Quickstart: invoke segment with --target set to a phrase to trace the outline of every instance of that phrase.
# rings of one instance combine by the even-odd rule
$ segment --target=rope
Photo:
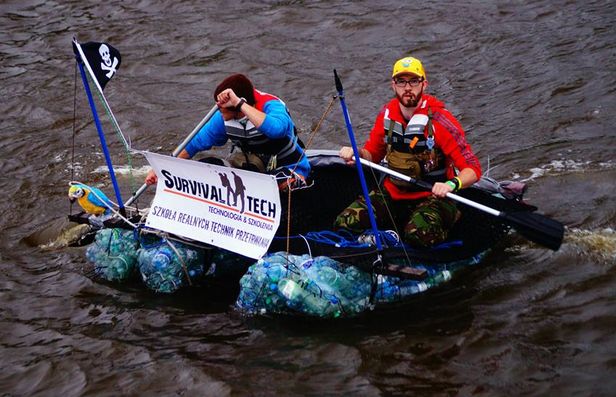
[[[376,260],[372,263],[371,270],[371,290],[369,300],[370,305],[374,305],[376,295],[378,291],[378,283],[379,277],[375,270],[378,266],[382,268],[383,264],[382,258],[379,252]]]
[[[192,282],[187,268],[185,263],[176,247],[172,244],[170,240],[166,240],[166,242],[174,252],[176,255],[178,259],[187,278],[189,286],[192,286]]]
[[[74,178],[75,158],[75,147],[76,125],[76,105],[77,85],[76,80],[77,82],[77,63],[75,63],[74,72],[74,94],[73,109],[72,132],[71,158],[71,180],[75,179]],[[72,212],[73,202],[69,200],[69,214],[73,213]]]
[[[304,236],[300,234],[299,237],[303,239],[306,244],[308,251],[309,257],[312,258],[312,253],[310,245],[308,241],[305,236]]]
[[[400,232],[395,221],[389,205],[385,199],[384,201],[385,207],[387,211],[389,219],[390,220],[395,232],[400,236]],[[411,263],[411,259],[407,250],[405,244],[401,244],[404,254],[407,260],[407,263]],[[380,183],[377,183],[377,188],[379,192],[383,197],[385,196]],[[378,181],[374,168],[370,168],[371,173],[374,179]]]
[[[101,103],[105,109],[106,113],[114,127],[120,138],[124,146],[128,150],[132,150],[130,143],[126,139],[122,133],[117,122],[112,114],[107,102],[101,91],[95,90],[98,96]],[[86,75],[91,83],[96,86],[95,82],[94,82],[89,74]]]
[[[324,231],[314,232],[310,232],[306,234],[306,238],[318,243],[326,244],[338,247],[365,247],[367,244],[361,244],[356,241],[350,232],[346,232],[342,230],[338,233],[331,231],[326,230]]]
[[[291,195],[292,189],[290,185],[287,180],[288,197],[287,198],[287,233],[286,248],[287,256],[290,249],[290,240],[291,216],[292,203],[291,199]],[[330,101],[325,111],[318,122],[314,129],[310,133],[308,141],[305,145],[305,149],[308,149],[310,147],[315,136],[325,118],[330,111],[337,96],[334,95]],[[296,169],[299,164],[298,161],[291,171],[291,175],[289,178],[294,174]],[[302,156],[306,156],[305,150]]]
[[[374,245],[374,236],[371,230],[366,230],[358,239],[354,235],[347,231],[341,230],[338,232],[328,231],[310,232],[306,234],[306,238],[318,243],[332,245],[341,248],[362,248],[372,246]],[[395,248],[404,247],[404,244],[400,242],[398,235],[394,231],[388,230],[386,231],[379,231],[379,235],[384,244],[389,248]]]
[[[287,204],[287,228],[286,232],[287,236],[286,244],[286,248],[287,256],[290,249],[290,238],[287,237],[290,236],[291,220],[291,189],[289,185],[288,187]]]
[[[333,95],[331,100],[322,116],[312,132],[311,133],[309,137],[309,139],[306,145],[306,148],[309,148],[316,133],[317,132],[328,113],[330,112],[335,100],[337,99],[337,95]]]
[[[104,97],[101,91],[95,90],[108,118],[113,126],[116,133],[124,147],[128,165],[129,169],[129,183],[131,191],[134,193],[135,189],[132,160],[131,152],[132,150],[130,142],[130,136],[128,141],[122,132],[118,124],[109,107],[107,102]],[[87,77],[92,81],[91,77],[87,73]]]

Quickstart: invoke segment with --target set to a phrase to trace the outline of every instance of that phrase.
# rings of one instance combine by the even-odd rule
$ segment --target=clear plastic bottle
[[[274,264],[269,266],[264,269],[270,282],[275,283],[277,284],[280,279],[287,273],[287,269],[281,264]]]
[[[172,259],[170,255],[166,252],[162,250],[160,250],[153,256],[152,261],[152,265],[158,270],[160,270],[166,268],[172,261]]]
[[[368,297],[371,291],[372,281],[371,276],[367,273],[361,271],[354,266],[349,266],[344,269],[344,276],[347,281],[353,284],[353,296],[358,297]]]
[[[405,284],[398,286],[399,294],[401,298],[416,294],[428,290],[428,285],[423,282],[413,282],[411,283]]]
[[[335,311],[336,308],[332,305],[330,301],[323,297],[318,296],[302,287],[300,284],[288,278],[282,278],[278,283],[278,289],[281,295],[287,299],[287,304],[294,309],[309,314],[322,317],[326,316]]]
[[[393,302],[399,300],[399,289],[396,285],[386,282],[379,286],[377,293],[377,299],[386,302]]]
[[[429,287],[426,283],[409,280],[401,280],[394,278],[379,275],[379,283],[377,291],[377,298],[379,301],[390,302],[400,301],[407,297],[427,290]]]
[[[344,291],[352,289],[353,284],[348,282],[340,272],[333,268],[328,266],[319,266],[315,264],[304,269],[305,273],[322,288],[329,290],[328,292],[337,293],[344,293]]]
[[[451,277],[451,272],[447,270],[437,272],[431,279],[433,285],[437,285],[450,280],[452,276]]]

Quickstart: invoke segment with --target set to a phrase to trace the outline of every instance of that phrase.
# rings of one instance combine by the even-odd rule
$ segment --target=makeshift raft
[[[381,233],[385,246],[381,254],[381,262],[375,267],[377,254],[370,231],[361,236],[331,231],[330,226],[336,215],[358,196],[360,189],[354,170],[343,162],[334,151],[307,151],[313,171],[310,188],[292,192],[291,209],[287,208],[287,193],[281,193],[282,223],[267,255],[257,261],[208,245],[168,235],[166,239],[142,232],[143,219],[136,228],[125,229],[114,227],[114,220],[104,222],[107,226],[96,233],[96,240],[87,248],[87,256],[99,277],[115,282],[141,278],[147,287],[158,293],[170,293],[191,285],[207,285],[208,279],[216,279],[232,270],[236,278],[226,278],[229,283],[239,283],[240,290],[236,305],[239,310],[252,314],[292,314],[331,318],[355,316],[371,308],[393,303],[397,303],[449,281],[460,269],[478,264],[492,247],[505,237],[511,228],[504,222],[470,207],[460,206],[461,216],[447,241],[429,249],[418,249],[402,244],[391,231]],[[533,207],[522,202],[523,185],[496,182],[485,177],[476,185],[461,192],[464,196],[499,209],[511,211],[533,211]],[[370,186],[375,186],[380,181],[368,171]]]
[[[238,310],[250,314],[286,314],[328,318],[352,317],[378,306],[400,302],[449,281],[460,269],[478,264],[486,254],[514,228],[531,240],[556,250],[562,241],[563,225],[534,213],[536,208],[523,202],[524,185],[512,182],[500,183],[484,177],[475,185],[448,197],[466,203],[458,206],[461,216],[445,242],[429,249],[415,249],[400,242],[396,232],[372,229],[359,236],[330,230],[335,217],[360,194],[380,186],[381,175],[373,171],[380,166],[369,163],[370,169],[348,167],[334,151],[306,151],[312,170],[307,187],[279,195],[276,183],[264,175],[227,168],[177,160],[172,157],[142,152],[159,175],[161,166],[176,167],[176,175],[164,174],[168,184],[165,189],[160,173],[154,204],[163,193],[181,197],[173,210],[161,208],[144,216],[128,207],[145,189],[145,184],[124,204],[115,176],[89,83],[90,80],[115,129],[119,132],[128,151],[132,150],[123,135],[102,91],[119,67],[120,55],[116,49],[104,43],[91,42],[81,45],[74,39],[73,47],[113,185],[118,209],[108,208],[115,213],[94,221],[91,216],[83,213],[69,216],[70,220],[93,225],[92,239],[80,239],[82,244],[92,241],[85,254],[98,276],[111,282],[122,282],[139,277],[147,287],[158,293],[172,293],[187,286],[206,285],[208,280],[215,279],[240,288],[236,304]],[[174,158],[216,111],[215,105],[189,136],[174,152]],[[203,214],[230,222],[227,226],[218,224],[213,229],[224,236],[212,235],[209,221]],[[174,213],[185,211],[183,206],[203,205],[178,222]],[[344,101],[341,83],[336,74],[336,83],[348,128],[350,124]],[[248,228],[259,224],[273,233],[271,240]],[[249,253],[232,243],[244,244],[247,240],[255,242]],[[240,179],[231,191],[229,173]],[[207,237],[195,232],[194,226],[202,227]],[[216,176],[204,182],[207,173]],[[247,213],[243,202],[248,197]],[[349,127],[351,141],[355,147],[352,132]],[[421,181],[409,181],[423,187]],[[238,185],[242,194],[238,203]],[[272,181],[274,189],[266,188]],[[252,222],[247,217],[261,219]]]

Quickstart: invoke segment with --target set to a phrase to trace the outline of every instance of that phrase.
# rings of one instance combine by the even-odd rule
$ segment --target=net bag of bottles
[[[428,290],[441,285],[449,281],[455,272],[470,265],[478,265],[483,257],[483,253],[471,258],[446,264],[422,264],[416,263],[412,266],[417,269],[425,270],[426,276],[422,280],[406,279],[393,276],[377,275],[377,286],[375,296],[375,304],[398,302],[407,300],[413,296],[424,292]]]
[[[172,293],[185,286],[191,285],[202,277],[204,273],[204,260],[205,256],[203,250],[174,241],[172,242],[162,239],[155,243],[143,246],[138,251],[137,264],[143,280],[147,287],[158,293]]]
[[[100,229],[96,234],[94,243],[89,246],[86,251],[86,259],[94,264],[94,270],[96,275],[108,281],[125,281],[131,278],[135,273],[137,258],[137,251],[139,244],[132,230],[114,228],[108,229]]]
[[[366,310],[370,305],[371,277],[352,266],[344,265],[330,258],[324,256],[313,258],[307,255],[298,256],[280,252],[263,258],[249,268],[247,272],[240,280],[240,292],[236,305],[242,311],[252,314],[299,314],[313,317],[326,318],[352,317]]]

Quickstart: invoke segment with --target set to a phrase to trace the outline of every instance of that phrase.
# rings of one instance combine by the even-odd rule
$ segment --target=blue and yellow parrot
[[[76,200],[86,213],[98,216],[103,214],[107,215],[111,213],[112,203],[109,199],[100,189],[79,183],[75,183],[70,186],[68,194],[69,199],[72,203]]]

